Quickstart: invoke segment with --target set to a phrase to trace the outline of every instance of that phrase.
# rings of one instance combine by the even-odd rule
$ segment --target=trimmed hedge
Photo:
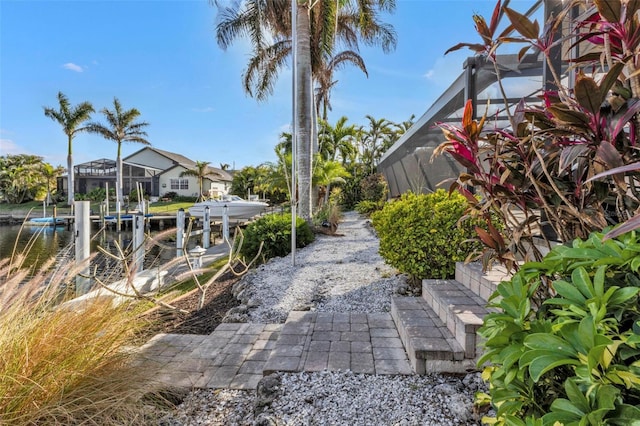
[[[455,262],[464,261],[469,254],[481,248],[479,241],[471,241],[475,236],[474,226],[480,225],[478,221],[467,219],[458,224],[459,219],[463,216],[467,205],[466,199],[458,193],[449,194],[442,189],[430,194],[420,194],[406,193],[399,200],[386,204],[383,209],[372,214],[372,223],[380,239],[379,251],[387,263],[415,279],[437,278],[444,279],[452,278],[455,273]]]
[[[244,242],[241,248],[241,254],[247,259],[252,259],[258,252],[261,242],[265,242],[262,249],[262,258],[265,262],[274,257],[283,257],[291,252],[291,229],[292,217],[290,212],[285,214],[272,214],[264,216],[257,220],[249,224],[244,232]],[[298,216],[296,222],[296,247],[301,248],[313,242],[315,237],[308,223]]]

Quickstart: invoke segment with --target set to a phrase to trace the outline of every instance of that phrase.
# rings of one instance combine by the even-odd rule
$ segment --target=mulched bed
[[[210,334],[221,322],[228,310],[240,304],[232,295],[232,287],[240,278],[228,272],[215,283],[211,285],[207,291],[204,307],[199,310],[197,309],[200,297],[200,293],[196,291],[174,303],[170,303],[176,307],[188,311],[188,314],[160,308],[147,317],[154,323],[153,328],[154,332],[159,333],[190,334]]]

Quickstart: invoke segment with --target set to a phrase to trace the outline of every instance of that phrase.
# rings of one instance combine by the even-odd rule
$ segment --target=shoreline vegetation
[[[36,271],[15,267],[21,263],[0,258],[0,344],[4,348],[0,358],[0,424],[151,424],[156,422],[164,409],[173,406],[171,392],[155,381],[155,369],[141,366],[136,357],[135,347],[156,333],[171,330],[197,332],[204,322],[204,314],[212,315],[213,306],[199,314],[185,315],[184,311],[193,305],[193,297],[186,297],[198,287],[194,278],[183,277],[168,285],[160,298],[171,303],[176,300],[179,312],[168,311],[161,315],[149,313],[150,302],[135,297],[127,298],[119,305],[112,305],[110,297],[92,298],[73,308],[65,308],[65,303],[75,297],[73,289],[79,269],[71,263],[56,266],[54,257]],[[229,290],[234,281],[227,278],[220,287],[209,292],[216,308],[225,312],[234,304]],[[211,276],[222,267],[224,260],[218,260],[204,267]],[[61,350],[60,342],[64,342],[65,350]]]

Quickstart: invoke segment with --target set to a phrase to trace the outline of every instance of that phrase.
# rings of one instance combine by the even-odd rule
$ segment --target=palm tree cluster
[[[375,173],[377,164],[386,150],[401,137],[411,125],[415,117],[412,115],[408,120],[401,123],[395,123],[387,119],[377,119],[367,114],[368,124],[360,126],[348,123],[348,118],[344,115],[333,125],[324,120],[319,121],[319,150],[315,156],[312,178],[313,186],[319,188],[320,197],[316,201],[318,207],[327,201],[333,185],[345,183],[345,178],[360,181],[370,175]],[[290,175],[292,156],[292,133],[283,132],[275,149],[277,161],[246,167],[234,174],[231,192],[241,196],[251,193],[260,193],[275,201],[291,197]]]
[[[219,44],[224,50],[239,38],[247,38],[253,49],[243,77],[244,91],[260,100],[264,100],[271,94],[279,72],[292,55],[295,59],[296,75],[296,109],[294,113],[295,135],[298,171],[297,176],[297,190],[299,197],[299,214],[309,220],[312,210],[312,159],[317,148],[316,117],[321,109],[324,120],[331,108],[330,94],[337,82],[334,77],[335,71],[350,63],[367,74],[365,62],[359,54],[359,44],[380,45],[385,53],[395,48],[396,36],[392,26],[379,21],[380,12],[393,12],[396,0],[296,0],[295,27],[293,29],[292,2],[288,0],[241,0],[226,6],[217,0],[211,0],[220,9],[216,33]]]
[[[210,162],[196,161],[193,169],[189,169],[185,170],[180,173],[180,177],[187,176],[192,176],[197,178],[199,186],[199,196],[197,201],[205,200],[206,198],[203,192],[204,179],[216,177],[220,177],[220,173],[217,172],[209,167]]]
[[[114,141],[117,145],[117,157],[116,162],[117,176],[116,193],[118,210],[123,201],[122,165],[121,150],[122,143],[127,142],[140,143],[146,145],[150,145],[144,128],[148,126],[148,122],[137,122],[136,119],[142,114],[135,108],[127,110],[123,109],[118,99],[114,97],[113,110],[104,107],[101,111],[108,123],[90,122],[91,114],[95,111],[91,103],[85,101],[75,106],[71,105],[67,97],[60,91],[58,95],[58,109],[44,106],[44,114],[61,125],[68,141],[67,171],[68,181],[68,204],[73,205],[75,188],[74,181],[72,149],[72,143],[75,136],[82,132],[96,133],[108,140]]]
[[[56,179],[65,171],[61,165],[56,167],[43,161],[42,157],[25,154],[18,155],[9,155],[0,157],[0,202],[5,202],[17,204],[35,199],[39,195],[45,194],[47,203],[51,202],[51,196],[56,185]]]

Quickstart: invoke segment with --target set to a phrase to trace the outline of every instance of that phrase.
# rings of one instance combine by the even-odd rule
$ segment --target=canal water
[[[10,258],[13,253],[24,253],[26,257],[24,266],[33,266],[37,270],[48,258],[57,256],[61,253],[68,251],[72,257],[75,253],[72,247],[73,242],[73,231],[64,226],[56,227],[23,227],[11,225],[7,226],[0,226],[0,259]],[[124,249],[131,245],[132,231],[123,231],[119,233],[112,230],[101,232],[92,228],[91,253],[97,252],[99,246],[114,254],[118,253],[117,245]],[[176,257],[175,242],[165,241],[162,247],[155,245],[150,248],[145,257],[145,268],[161,265]],[[102,254],[98,267],[102,269],[115,267],[116,259],[109,259]],[[197,241],[190,241],[189,248],[196,246]]]

